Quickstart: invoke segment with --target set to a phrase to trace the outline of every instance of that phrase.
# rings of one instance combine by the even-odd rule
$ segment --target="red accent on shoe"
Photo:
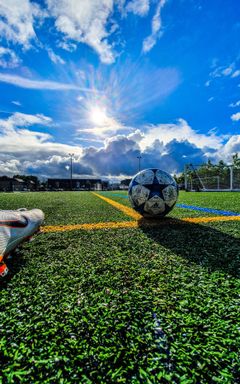
[[[0,264],[0,277],[3,277],[7,275],[8,271],[8,269],[5,263],[1,263],[3,264]]]

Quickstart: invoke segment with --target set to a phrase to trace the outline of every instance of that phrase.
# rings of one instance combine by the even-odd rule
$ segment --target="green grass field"
[[[11,272],[8,278],[1,282],[0,307],[0,383],[84,383],[88,384],[123,383],[177,383],[181,384],[226,383],[240,383],[240,269],[240,220],[181,224],[181,218],[219,216],[212,213],[175,207],[170,216],[180,221],[165,220],[164,224],[152,227],[142,225],[137,228],[78,230],[42,233],[32,242],[22,245],[20,252],[10,263]],[[32,208],[39,207],[46,213],[45,226],[88,223],[129,222],[133,219],[106,202],[89,192],[38,193],[0,194],[0,209]],[[240,213],[240,193],[187,193],[181,192],[179,203]],[[124,205],[130,206],[124,192],[101,192],[101,194]]]

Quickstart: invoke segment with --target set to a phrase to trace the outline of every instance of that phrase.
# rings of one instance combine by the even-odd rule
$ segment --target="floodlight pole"
[[[230,165],[230,191],[234,190],[233,189],[233,165]]]
[[[72,178],[73,174],[73,158],[74,154],[73,153],[69,153],[70,159],[70,190],[72,190],[72,180],[73,176]]]
[[[142,156],[140,155],[136,157],[139,159],[139,173],[141,169],[141,160]]]
[[[185,192],[188,188],[187,176],[188,164],[185,164],[184,167],[184,184]]]

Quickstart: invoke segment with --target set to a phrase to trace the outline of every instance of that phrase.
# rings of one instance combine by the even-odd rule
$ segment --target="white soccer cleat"
[[[4,261],[17,246],[22,242],[30,239],[33,234],[39,231],[40,226],[44,220],[44,216],[43,212],[39,209],[26,210],[22,208],[19,210],[0,210],[0,276],[4,277],[8,273],[8,269]]]

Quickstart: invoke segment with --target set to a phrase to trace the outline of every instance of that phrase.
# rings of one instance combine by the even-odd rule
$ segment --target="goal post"
[[[232,164],[228,165],[223,164],[219,165],[214,165],[211,163],[201,165],[189,164],[185,164],[184,171],[184,186],[186,191],[240,191],[240,168],[233,165]]]

